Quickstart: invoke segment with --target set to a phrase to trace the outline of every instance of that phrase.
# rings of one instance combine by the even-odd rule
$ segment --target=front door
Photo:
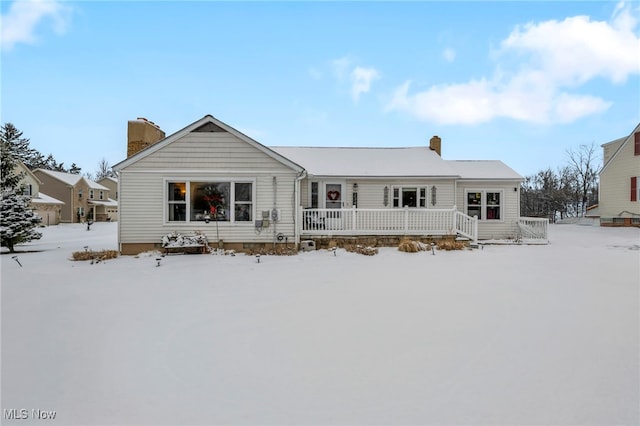
[[[340,183],[325,183],[325,207],[329,209],[339,209],[343,207],[343,185]]]
[[[344,205],[344,192],[345,184],[338,182],[328,182],[323,186],[325,187],[324,196],[325,209],[335,209],[338,211],[326,211],[326,227],[330,230],[338,230],[343,229],[342,219],[342,215],[339,209],[342,209]]]

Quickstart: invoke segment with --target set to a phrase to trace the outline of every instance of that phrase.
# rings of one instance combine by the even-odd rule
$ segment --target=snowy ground
[[[339,251],[336,257],[324,250],[290,257],[263,256],[260,263],[250,256],[176,255],[165,257],[157,268],[154,255],[128,256],[96,264],[69,261],[72,252],[87,246],[95,250],[116,248],[116,223],[95,223],[89,232],[83,225],[62,225],[45,229],[43,239],[20,247],[21,268],[10,254],[2,254],[2,424],[123,425],[261,424],[510,425],[639,425],[640,229],[551,225],[549,246],[489,246],[471,252],[402,253],[390,247],[371,257]],[[55,412],[55,419],[44,421],[35,419],[39,410]]]

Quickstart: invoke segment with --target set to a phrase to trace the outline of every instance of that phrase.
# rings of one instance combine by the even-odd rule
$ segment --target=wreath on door
[[[340,199],[340,191],[333,190],[327,192],[327,196],[330,201],[335,201],[339,199]]]

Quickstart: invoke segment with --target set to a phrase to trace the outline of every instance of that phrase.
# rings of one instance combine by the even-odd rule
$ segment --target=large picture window
[[[185,182],[168,182],[167,200],[168,204],[168,220],[172,222],[200,221],[235,222],[251,222],[253,218],[253,182],[213,181],[187,181]]]
[[[427,189],[424,187],[393,187],[393,207],[398,208],[406,207],[413,208],[426,208]]]
[[[467,214],[470,216],[477,216],[479,220],[502,220],[502,191],[480,190],[478,191],[467,191],[466,196],[466,202]]]

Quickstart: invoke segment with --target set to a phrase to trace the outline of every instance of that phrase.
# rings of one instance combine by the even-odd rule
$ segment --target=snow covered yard
[[[83,225],[62,225],[44,229],[43,239],[19,247],[22,267],[8,254],[2,254],[2,424],[121,425],[283,424],[490,425],[498,424],[639,425],[640,229],[563,225],[550,226],[550,246],[487,246],[480,250],[427,253],[403,253],[388,247],[375,256],[319,251],[288,257],[263,256],[259,264],[251,256],[177,255],[164,257],[157,268],[155,255],[128,256],[95,264],[69,261],[72,251],[116,249],[116,223],[95,223],[88,232]],[[37,420],[38,410],[55,411],[54,420]]]

